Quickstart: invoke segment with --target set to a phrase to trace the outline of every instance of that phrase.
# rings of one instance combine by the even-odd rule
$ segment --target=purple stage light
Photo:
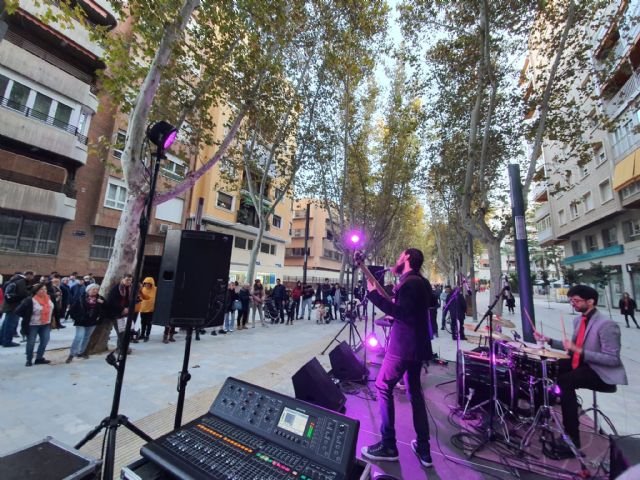
[[[375,333],[370,333],[366,338],[365,342],[367,346],[370,350],[375,350],[379,348],[380,347],[380,343]]]
[[[164,143],[164,147],[162,148],[166,149],[170,147],[174,142],[176,139],[178,132],[176,129],[175,131],[171,132],[165,140]]]
[[[360,231],[356,230],[352,230],[348,232],[343,238],[347,248],[351,248],[358,249],[364,246],[364,234]]]
[[[560,388],[556,383],[553,387],[552,392],[554,395],[559,396],[561,395],[561,390]]]

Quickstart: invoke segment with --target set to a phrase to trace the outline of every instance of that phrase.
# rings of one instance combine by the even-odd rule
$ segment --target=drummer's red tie
[[[581,319],[581,322],[576,339],[576,345],[579,349],[583,346],[585,337],[586,325],[587,318],[584,314]],[[580,361],[580,354],[576,351],[574,351],[572,359],[572,369],[576,369],[579,365]]]

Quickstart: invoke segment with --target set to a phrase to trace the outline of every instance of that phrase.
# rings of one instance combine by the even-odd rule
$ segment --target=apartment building
[[[285,261],[287,277],[293,280],[302,279],[303,274],[306,215],[307,205],[310,205],[309,226],[307,270],[307,281],[311,283],[321,283],[327,277],[332,281],[338,280],[342,262],[343,254],[337,250],[333,244],[333,232],[339,232],[337,226],[332,230],[328,213],[324,207],[320,205],[316,199],[301,199],[294,202],[291,237],[291,245],[287,248]]]
[[[101,61],[102,49],[90,39],[88,31],[75,21],[75,28],[41,22],[38,18],[44,7],[34,0],[24,0],[15,14],[7,18],[8,29],[0,47],[0,273],[11,273],[16,270],[32,269],[39,272],[82,270],[91,271],[92,265],[78,256],[82,246],[89,241],[88,219],[92,214],[92,204],[93,178],[80,173],[93,170],[89,147],[91,139],[111,132],[113,122],[106,116],[98,113],[99,98],[96,83],[96,70],[104,67]],[[116,27],[116,18],[106,1],[79,2],[78,4],[85,12],[89,23],[110,28]]]
[[[251,254],[258,231],[258,215],[248,190],[248,182],[244,171],[222,160],[200,178],[193,189],[190,205],[188,227],[194,229],[199,203],[202,204],[201,226],[203,230],[228,234],[234,237],[230,274],[231,279],[242,283],[246,281],[252,283],[254,279],[246,279]],[[291,215],[291,198],[285,195],[276,207],[273,215],[268,219],[268,223],[261,242],[254,273],[254,278],[260,278],[264,285],[275,285],[277,278],[283,278],[285,261],[285,248],[290,243]],[[265,205],[269,206],[280,193],[281,185],[275,171],[271,171],[265,189]],[[212,116],[213,120],[212,132],[215,138],[223,139],[225,134],[225,117],[219,108]],[[207,159],[215,154],[215,148],[211,147],[204,150],[201,157]],[[257,170],[252,177],[252,181],[259,182],[262,172]],[[256,183],[255,190],[259,190]]]
[[[604,114],[613,127],[613,132],[597,121],[592,122],[589,140],[593,148],[591,158],[585,164],[553,164],[554,150],[564,146],[549,141],[545,142],[540,161],[540,176],[548,179],[546,183],[538,186],[533,190],[533,198],[536,203],[535,223],[541,246],[561,244],[565,250],[564,266],[576,268],[581,283],[596,284],[596,279],[590,271],[591,263],[602,262],[609,274],[609,283],[606,289],[606,300],[616,306],[625,290],[640,300],[640,166],[640,107],[638,96],[640,91],[640,26],[636,20],[640,12],[640,1],[613,1],[602,13],[603,22],[597,31],[592,31],[591,69],[584,71],[576,83],[591,86],[597,94],[597,99],[589,101],[582,106],[588,117],[591,111]],[[528,68],[536,68],[535,52],[531,53]]]

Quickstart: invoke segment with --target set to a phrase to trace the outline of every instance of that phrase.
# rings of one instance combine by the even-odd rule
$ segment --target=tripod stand
[[[139,225],[140,235],[136,258],[136,264],[129,302],[125,330],[119,345],[117,359],[110,353],[106,360],[117,369],[117,373],[110,415],[105,418],[78,443],[74,448],[79,449],[100,433],[103,429],[107,429],[107,440],[104,458],[102,478],[112,480],[115,460],[116,436],[117,429],[121,424],[147,442],[153,441],[151,437],[131,423],[125,415],[119,414],[119,408],[123,385],[123,381],[131,335],[131,326],[136,315],[135,308],[140,282],[145,247],[149,224],[151,217],[157,181],[161,160],[164,155],[164,151],[171,143],[175,137],[176,129],[165,122],[158,122],[146,132],[151,140],[152,135],[162,133],[157,143],[157,147],[149,191],[146,202],[146,210],[140,218]],[[171,131],[162,132],[154,131],[157,127],[161,129],[170,127]],[[173,139],[169,138],[173,135]]]

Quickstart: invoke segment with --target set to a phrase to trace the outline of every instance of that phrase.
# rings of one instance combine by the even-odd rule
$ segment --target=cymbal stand
[[[562,422],[557,411],[550,406],[549,401],[549,389],[555,384],[548,376],[547,361],[547,357],[541,357],[542,378],[538,380],[542,385],[542,397],[543,403],[540,405],[531,425],[522,438],[520,447],[523,451],[529,444],[532,437],[536,430],[540,430],[540,437],[544,452],[544,443],[549,443],[554,441],[553,432],[559,434],[579,462],[583,471],[588,471],[587,467],[583,459],[581,454],[571,439],[566,433],[562,425]]]

